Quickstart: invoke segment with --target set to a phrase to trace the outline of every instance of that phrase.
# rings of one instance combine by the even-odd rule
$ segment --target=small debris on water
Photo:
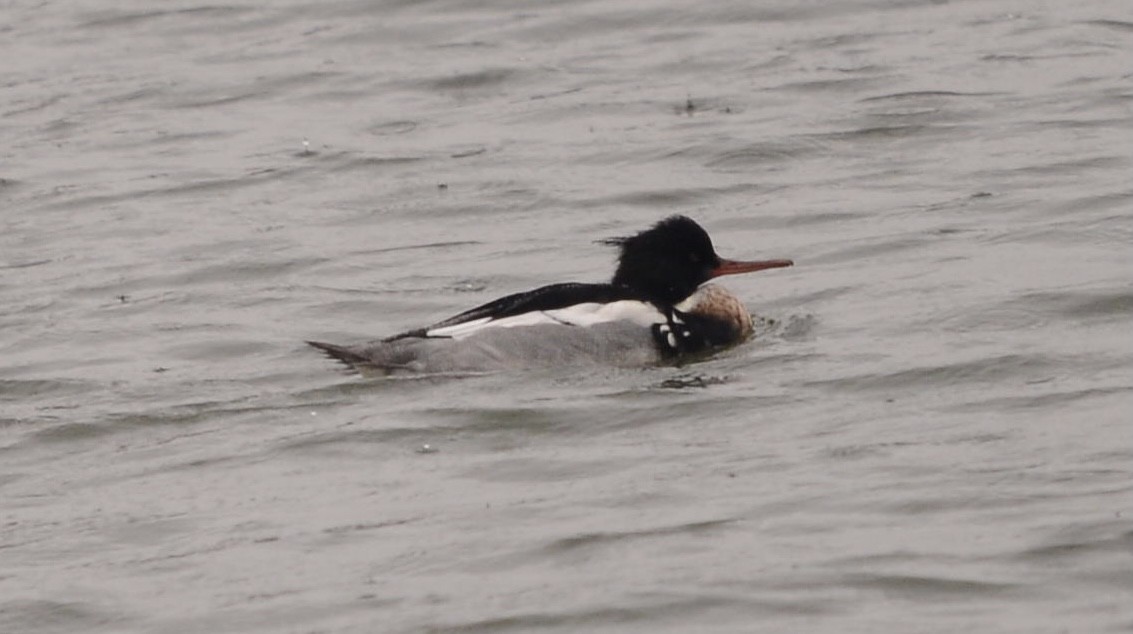
[[[423,454],[428,454],[437,453],[439,450],[435,448],[428,444],[424,444],[416,450],[416,453]]]
[[[310,141],[305,137],[302,142],[302,150],[294,155],[300,157],[309,157],[313,156],[318,153],[310,148]]]

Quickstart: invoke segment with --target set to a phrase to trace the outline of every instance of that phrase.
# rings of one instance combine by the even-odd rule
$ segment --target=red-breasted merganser
[[[428,326],[365,344],[346,346],[310,341],[306,342],[357,370],[375,370],[379,372],[452,373],[479,372],[588,363],[622,366],[640,366],[666,362],[741,342],[753,333],[752,319],[742,302],[722,287],[704,282],[719,276],[792,266],[792,260],[737,261],[719,258],[706,231],[689,218],[677,214],[633,236],[601,241],[621,248],[617,268],[611,283],[562,283],[509,295]]]

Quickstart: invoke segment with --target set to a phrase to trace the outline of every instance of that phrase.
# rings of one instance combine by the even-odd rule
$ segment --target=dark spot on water
[[[407,120],[400,121],[391,121],[378,124],[370,127],[367,131],[372,134],[382,136],[405,134],[414,131],[418,126],[418,122]]]
[[[437,249],[479,244],[479,241],[447,241],[445,242],[437,242],[390,247],[358,252],[368,254],[389,253],[401,251],[418,250]]]
[[[52,259],[45,259],[41,260],[37,260],[25,262],[20,262],[0,265],[0,269],[15,269],[28,268],[45,264],[47,264],[53,261]]]
[[[584,89],[580,87],[573,88],[551,93],[533,95],[529,98],[532,100],[537,100],[560,96],[580,92]]]
[[[505,68],[497,68],[468,73],[464,73],[436,79],[426,82],[426,86],[433,89],[445,91],[457,91],[481,89],[499,85],[510,79],[517,74],[514,70]]]
[[[481,147],[451,154],[451,158],[464,158],[478,155],[486,153],[486,148]]]
[[[1108,28],[1120,31],[1133,32],[1133,22],[1107,19],[1097,19],[1083,22],[1083,24]]]
[[[717,385],[726,383],[727,379],[722,377],[699,375],[693,376],[679,376],[663,380],[658,386],[665,389],[675,389],[706,388],[712,385]]]

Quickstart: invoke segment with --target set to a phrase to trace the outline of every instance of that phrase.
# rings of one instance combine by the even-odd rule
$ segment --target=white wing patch
[[[565,308],[547,311],[542,311],[558,321],[573,325],[586,326],[604,322],[621,321],[627,321],[646,327],[666,321],[665,316],[650,303],[633,300],[621,300],[608,303],[582,303]]]
[[[600,323],[618,321],[626,321],[646,327],[666,322],[665,316],[652,305],[645,302],[630,300],[622,300],[608,303],[593,302],[578,304],[564,308],[544,311],[534,311],[498,319],[484,318],[451,326],[429,330],[426,335],[432,337],[450,337],[456,339],[461,339],[486,329],[519,327],[540,324],[557,324],[579,326],[588,326]]]
[[[484,327],[491,319],[489,316],[471,321],[441,328],[426,330],[426,336],[433,337],[446,337],[459,338],[464,336]]]

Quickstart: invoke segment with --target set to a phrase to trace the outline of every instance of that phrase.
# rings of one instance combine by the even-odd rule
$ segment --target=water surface
[[[717,3],[703,7],[659,0],[647,3],[449,3],[7,4],[0,13],[0,527],[0,630],[7,632],[741,632],[1107,632],[1133,628],[1130,407],[1133,395],[1130,61],[1133,15],[1125,2],[962,2]],[[564,280],[597,281],[611,275],[613,252],[593,241],[633,232],[676,212],[706,225],[725,257],[793,257],[795,268],[726,280],[772,326],[757,340],[687,367],[380,381],[345,375],[301,340],[359,341],[427,323],[504,294]]]

